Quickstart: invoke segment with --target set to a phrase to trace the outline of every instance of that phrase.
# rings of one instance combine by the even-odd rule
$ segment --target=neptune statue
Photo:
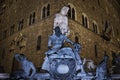
[[[53,33],[50,37],[49,35],[48,44],[48,50],[49,51],[45,52],[46,56],[44,59],[43,66],[42,64],[42,69],[48,71],[48,74],[49,72],[51,78],[53,78],[53,80],[74,80],[75,75],[82,77],[82,76],[86,76],[86,74],[84,68],[84,63],[85,65],[84,61],[82,61],[79,55],[79,54],[81,51],[81,46],[77,40],[76,38],[74,42],[67,38],[67,37],[70,33],[70,31],[68,25],[68,20],[67,16],[66,16],[69,9],[68,7],[64,6],[61,10],[61,12],[56,14],[54,20],[54,24]],[[66,42],[70,43],[73,47],[74,48],[70,47],[65,47],[63,46],[64,42]]]
[[[43,64],[42,69],[49,71],[49,63],[50,55],[54,55],[54,57],[59,57],[57,53],[59,49],[60,50],[61,49],[64,42],[66,41],[72,44],[75,44],[70,40],[66,37],[66,36],[62,34],[60,28],[59,27],[55,27],[55,33],[50,36],[48,42],[48,49],[49,49],[46,53],[47,56],[45,58],[45,62]],[[73,56],[72,55],[72,57],[73,57]],[[48,58],[49,58],[49,59],[48,60]]]
[[[66,37],[70,34],[70,30],[68,26],[68,20],[67,16],[66,16],[69,9],[69,7],[64,6],[61,10],[59,14],[58,12],[55,16],[54,21],[53,33],[48,39],[48,43],[47,48],[48,46],[48,51],[45,52],[46,57],[45,55],[44,61],[42,65],[42,69],[48,71],[44,74],[45,73],[36,73],[36,71],[35,67],[32,62],[31,62],[22,54],[15,54],[15,59],[20,62],[22,67],[22,71],[19,74],[19,76],[24,77],[25,80],[28,79],[28,80],[32,79],[43,80],[49,79],[50,80],[90,80],[94,78],[94,76],[92,75],[88,75],[85,70],[84,67],[84,65],[86,61],[86,59],[82,60],[80,56],[81,51],[82,47],[80,43],[79,42],[77,37],[75,37],[75,43]],[[96,72],[96,74],[95,79],[100,80],[107,79],[107,64],[108,56],[106,55],[105,54],[104,58],[98,66]],[[66,47],[62,45],[66,42],[69,43],[73,46],[70,47]]]

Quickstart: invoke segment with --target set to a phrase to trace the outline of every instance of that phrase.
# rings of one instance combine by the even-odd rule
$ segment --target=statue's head
[[[108,61],[109,57],[109,56],[105,54],[104,57],[104,61]]]
[[[21,61],[22,61],[26,60],[26,56],[24,54],[20,54],[20,57],[19,57]]]
[[[55,35],[59,37],[61,34],[62,34],[60,29],[58,25],[56,28],[55,26]]]
[[[67,15],[69,9],[70,8],[65,6],[61,9],[60,13],[63,15]]]
[[[76,35],[75,38],[75,43],[79,43],[78,37]]]

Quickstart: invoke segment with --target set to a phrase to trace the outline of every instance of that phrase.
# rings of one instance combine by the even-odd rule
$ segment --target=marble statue
[[[94,61],[90,59],[88,60],[87,61],[87,68],[91,71],[95,69],[97,67],[94,65]]]
[[[22,54],[15,54],[15,59],[21,63],[22,71],[23,69],[22,75],[21,72],[19,76],[24,78],[27,79],[32,79],[32,78],[36,72],[35,66],[34,66],[32,62],[28,61],[24,55]],[[32,69],[32,73],[31,71]]]
[[[61,10],[59,14],[58,12],[55,16],[54,21],[54,28],[53,29],[55,29],[55,27],[59,26],[62,33],[63,34],[66,36],[68,36],[70,34],[70,30],[68,24],[68,20],[67,16],[66,16],[69,9],[69,7],[64,6]],[[55,32],[54,30],[52,31]]]
[[[75,41],[73,50],[75,55],[76,65],[76,69],[78,77],[79,76],[85,76],[86,74],[84,69],[85,59],[83,60],[81,60],[81,58],[79,54],[80,54],[81,50],[81,45],[80,45],[77,37],[75,37]]]
[[[79,55],[81,51],[81,46],[78,41],[77,37],[75,37],[75,41],[73,50],[74,52],[77,63],[78,64],[82,64],[82,63],[81,59]]]
[[[70,42],[68,43],[75,44],[70,40],[66,37],[66,36],[62,34],[60,29],[61,28],[57,27],[55,29],[55,34],[54,34],[49,37],[48,44],[49,52],[48,50],[47,54],[52,54],[58,51],[62,46],[64,42],[65,41]],[[52,46],[52,47],[51,48],[51,46]]]
[[[95,76],[97,80],[102,80],[107,79],[108,74],[107,71],[107,62],[109,57],[106,55],[104,55],[104,59],[100,62],[96,70],[96,76]]]
[[[48,44],[48,50],[49,51],[45,52],[46,56],[44,59],[43,66],[42,64],[42,69],[47,71],[50,76],[49,75],[50,79],[51,80],[74,80],[79,79],[83,80],[84,78],[84,80],[88,79],[87,75],[84,69],[84,65],[86,61],[86,60],[84,57],[83,61],[79,55],[81,51],[81,46],[78,41],[78,39],[75,39],[75,42],[73,42],[69,39],[67,37],[70,33],[70,31],[68,25],[68,20],[67,16],[66,16],[69,9],[68,7],[64,6],[61,10],[59,14],[58,12],[55,16],[54,21],[53,33],[50,37],[49,35]],[[73,47],[63,47],[63,44],[65,41],[73,45]],[[97,72],[102,68],[103,67],[100,67]],[[92,76],[89,80],[93,78],[93,76]],[[46,79],[45,77],[42,78]]]
[[[45,60],[42,66],[42,69],[49,71],[49,64],[48,66],[49,62],[49,58],[50,60],[49,56],[55,54],[56,54],[57,51],[62,48],[62,46],[64,42],[64,41],[68,42],[72,44],[75,44],[70,40],[66,37],[66,36],[62,34],[60,28],[59,27],[55,27],[55,33],[50,36],[48,42],[48,48],[49,50],[44,54],[48,55],[45,57]],[[56,56],[57,58],[57,55]]]

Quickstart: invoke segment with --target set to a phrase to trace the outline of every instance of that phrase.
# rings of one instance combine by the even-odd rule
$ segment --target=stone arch
[[[92,22],[93,25],[96,25],[97,29],[97,34],[99,34],[99,29],[98,24],[94,19]]]
[[[82,13],[82,23],[84,27],[89,28],[89,19],[86,13]]]
[[[73,4],[69,3],[68,4],[68,5],[70,9],[68,10],[72,13],[70,15],[72,16],[70,16],[73,20],[77,20],[77,12],[76,8]],[[69,15],[69,12],[68,13]]]
[[[50,16],[50,3],[47,3],[43,5],[41,9],[41,19],[43,19],[49,16]]]

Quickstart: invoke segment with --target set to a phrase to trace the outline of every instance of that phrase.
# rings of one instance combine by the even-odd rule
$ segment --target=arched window
[[[69,4],[68,8],[69,6],[68,17],[71,17],[71,8]]]
[[[42,14],[42,18],[45,18],[45,13],[46,9],[47,8],[43,7]]]
[[[36,50],[40,50],[41,48],[41,36],[42,35],[38,36],[37,43],[37,45]]]
[[[32,15],[30,13],[29,20],[29,25],[31,25],[31,23]]]
[[[23,29],[23,25],[24,21],[23,19],[20,21],[19,22],[18,31],[21,31]]]
[[[75,11],[73,7],[72,10],[72,19],[75,20]]]
[[[29,25],[33,25],[31,24],[35,23],[35,13],[34,11],[31,15],[30,13],[29,21]]]
[[[88,19],[86,15],[84,13],[82,16],[82,25],[87,28],[88,28]]]
[[[85,22],[84,17],[84,16],[82,14],[82,23],[83,27],[85,24],[84,20]]]
[[[68,5],[69,9],[68,13],[68,17],[73,18],[71,19],[75,20],[75,14],[76,16],[75,12],[76,14],[75,9],[72,5]]]
[[[47,10],[47,16],[51,15],[50,14],[50,5],[48,3]]]
[[[105,23],[103,32],[106,32],[109,26],[108,21],[106,19]]]
[[[50,16],[50,4],[43,6],[42,11],[42,19],[46,18],[46,17]]]
[[[94,21],[93,23],[93,32],[98,33],[98,28],[96,23]]]
[[[97,46],[95,43],[94,47],[94,51],[96,59],[98,56]]]
[[[85,19],[85,27],[88,28],[88,20],[86,16]]]
[[[35,11],[32,16],[33,17],[32,22],[33,23],[35,23]]]

